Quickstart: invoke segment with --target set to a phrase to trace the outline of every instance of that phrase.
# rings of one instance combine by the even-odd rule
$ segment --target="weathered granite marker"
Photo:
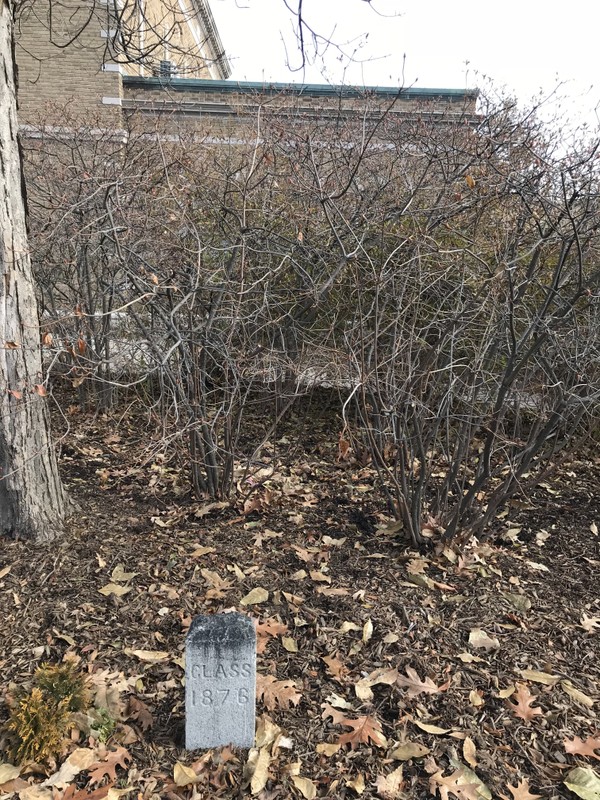
[[[255,733],[256,637],[254,625],[251,619],[239,613],[229,613],[195,617],[191,625],[186,640],[186,749],[208,748],[231,744],[248,748],[253,746]]]

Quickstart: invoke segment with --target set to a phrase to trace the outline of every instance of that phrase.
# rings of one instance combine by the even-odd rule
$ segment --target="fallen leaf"
[[[531,706],[537,698],[530,693],[528,688],[525,684],[517,682],[516,687],[516,692],[517,702],[514,703],[507,699],[506,704],[511,711],[518,717],[526,721],[531,721],[535,716],[544,714],[541,708]]]
[[[422,722],[418,720],[412,720],[412,723],[417,727],[425,732],[435,735],[444,735],[450,733],[452,729],[447,729],[431,724]]]
[[[262,587],[256,587],[240,600],[240,605],[245,606],[259,604],[267,601],[269,597],[269,592]]]
[[[331,583],[331,577],[318,570],[311,570],[309,574],[312,580],[316,582],[322,582]]]
[[[8,763],[2,763],[0,766],[0,787],[9,781],[13,780],[19,776],[21,771],[21,767],[15,766]]]
[[[270,754],[268,748],[264,747],[259,750],[254,747],[250,752],[247,763],[247,768],[251,775],[250,789],[253,795],[260,793],[265,786],[269,777]]]
[[[588,617],[583,611],[581,619],[581,627],[585,630],[590,634],[594,633],[598,630],[600,630],[600,617]]]
[[[331,756],[340,751],[341,745],[338,741],[334,743],[320,743],[316,745],[316,752],[327,756]]]
[[[494,637],[491,637],[481,629],[475,628],[470,631],[468,643],[475,648],[483,649],[487,651],[500,648],[500,643],[498,639]]]
[[[298,645],[295,639],[288,637],[282,637],[281,641],[284,648],[287,652],[296,653],[298,652]]]
[[[332,677],[341,682],[343,682],[347,676],[348,670],[341,660],[337,656],[337,652],[330,656],[322,657],[322,661],[326,664],[328,670]]]
[[[406,761],[415,758],[422,758],[430,753],[430,749],[424,745],[415,742],[407,741],[397,746],[391,753],[389,757],[397,760]]]
[[[463,755],[464,759],[469,765],[471,767],[475,768],[478,764],[476,756],[476,748],[474,742],[468,735],[463,742]]]
[[[356,779],[350,781],[346,781],[346,786],[354,791],[358,796],[362,795],[366,787],[365,782],[364,775],[361,771]]]
[[[483,663],[484,660],[467,652],[463,652],[457,656],[463,663]]]
[[[154,720],[147,706],[144,702],[133,696],[130,696],[128,702],[128,719],[133,719],[138,722],[143,731],[149,730],[153,725]]]
[[[361,716],[355,719],[350,718],[345,715],[328,704],[324,704],[323,718],[331,717],[334,724],[338,724],[352,729],[351,732],[343,734],[338,737],[338,742],[342,745],[349,744],[352,750],[361,743],[367,744],[371,742],[379,747],[387,747],[387,741],[382,731],[381,724],[374,716]]]
[[[368,677],[362,679],[355,684],[355,692],[358,698],[364,701],[370,701],[373,697],[373,693],[371,687],[379,684],[392,685],[398,680],[398,672],[396,668],[379,668],[371,673]]]
[[[481,800],[482,796],[479,791],[479,787],[477,783],[469,783],[466,778],[462,769],[458,769],[449,776],[444,776],[440,769],[429,777],[430,793],[434,795],[439,792],[441,800],[449,800],[449,791],[460,800]]]
[[[534,670],[525,669],[518,671],[522,678],[525,680],[536,682],[546,685],[553,686],[559,681],[559,677],[545,672],[541,672]]]
[[[124,571],[123,565],[119,564],[113,570],[111,574],[111,578],[113,582],[121,583],[126,582],[130,580],[139,573],[133,572],[128,572]]]
[[[123,651],[126,655],[133,656],[142,661],[148,663],[158,663],[169,659],[170,655],[168,652],[164,651],[138,650],[134,650],[126,647]]]
[[[529,788],[529,783],[527,779],[521,781],[514,787],[508,784],[508,788],[513,796],[513,800],[540,800],[543,796],[530,793]]]
[[[19,800],[52,800],[53,796],[53,791],[49,788],[42,788],[38,785],[32,785],[18,792]]]
[[[59,789],[64,788],[82,771],[86,770],[97,761],[97,751],[89,748],[77,748],[69,756],[62,765],[60,769],[43,782],[41,786],[45,787],[49,786],[53,786]]]
[[[596,773],[590,768],[582,768],[578,767],[570,771],[565,778],[564,783],[568,789],[584,800],[600,800],[600,779]]]
[[[196,784],[201,780],[201,776],[197,775],[192,768],[185,765],[179,762],[176,762],[174,768],[174,781],[177,787],[183,787]]]
[[[411,667],[407,666],[405,670],[407,677],[399,674],[397,680],[398,685],[408,689],[406,697],[410,698],[415,697],[422,693],[433,694],[440,692],[442,690],[427,676],[422,682],[417,672]]]
[[[487,786],[475,772],[462,764],[453,754],[449,756],[450,765],[457,770],[456,776],[460,775],[460,783],[468,785],[474,785],[476,788],[476,792],[480,800],[492,800],[492,794],[490,790]]]
[[[357,631],[361,630],[361,627],[355,623],[350,621],[344,621],[340,627],[339,631],[342,635],[351,631]]]
[[[288,631],[288,626],[276,618],[275,617],[271,617],[257,624],[256,629],[258,637],[257,648],[257,653],[261,654],[264,652],[270,639],[279,636]]]
[[[297,706],[301,698],[301,693],[297,691],[295,682],[288,680],[278,680],[273,676],[258,673],[256,677],[256,689],[257,697],[263,700],[265,707],[269,710],[275,710],[277,707],[287,709],[292,705]]]
[[[581,738],[576,736],[573,740],[564,739],[565,752],[586,757],[588,756],[600,761],[600,756],[594,751],[600,749],[600,737],[589,737],[583,742]]]
[[[403,783],[403,767],[401,766],[386,776],[378,776],[376,780],[377,794],[384,800],[396,800],[400,797],[400,793]]]
[[[96,762],[91,766],[90,771],[89,785],[100,783],[106,775],[112,783],[117,780],[116,768],[120,767],[127,770],[127,762],[131,760],[131,757],[126,749],[119,745],[115,750],[108,751],[105,758]]]
[[[572,699],[589,708],[594,706],[595,701],[576,688],[570,681],[563,680],[559,683],[564,690]]]
[[[132,587],[124,586],[119,585],[114,583],[110,583],[97,590],[106,597],[112,594],[119,597],[123,596],[130,591]]]
[[[317,788],[313,781],[308,778],[293,775],[291,778],[294,785],[300,792],[305,799],[306,800],[314,800],[317,793]]]
[[[373,634],[373,624],[370,618],[364,623],[362,634],[362,639],[363,643],[367,643],[371,638]]]
[[[199,546],[189,555],[196,558],[201,557],[210,553],[216,552],[216,548],[211,546]]]

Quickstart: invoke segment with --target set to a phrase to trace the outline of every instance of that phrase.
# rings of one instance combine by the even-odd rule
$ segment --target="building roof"
[[[412,87],[379,87],[375,86],[359,87],[323,84],[302,84],[271,82],[236,81],[178,78],[150,77],[123,75],[124,85],[130,88],[150,89],[164,87],[176,92],[207,92],[245,94],[285,94],[331,97],[363,97],[367,95],[390,99],[396,97],[412,101],[439,100],[461,103],[475,101],[479,93],[477,89],[422,88]],[[230,63],[226,61],[228,69]]]

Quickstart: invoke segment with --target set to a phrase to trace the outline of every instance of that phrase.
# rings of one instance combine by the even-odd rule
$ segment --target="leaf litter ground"
[[[80,720],[57,762],[14,768],[0,764],[0,798],[67,800],[110,798],[314,798],[532,798],[599,797],[594,766],[600,757],[597,719],[600,627],[599,567],[600,463],[596,458],[576,458],[530,496],[519,498],[496,522],[488,540],[460,548],[443,548],[438,542],[425,554],[413,552],[381,506],[372,470],[347,459],[340,463],[329,417],[312,409],[262,451],[265,468],[260,489],[239,507],[191,501],[179,472],[157,456],[147,459],[149,431],[140,432],[140,419],[115,427],[115,419],[81,418],[62,444],[62,471],[77,509],[65,539],[46,546],[0,541],[0,586],[2,695],[27,684],[39,664],[74,658],[89,677],[94,700],[111,721],[103,735]],[[183,651],[186,631],[194,615],[230,609],[250,614],[258,628],[257,745],[250,753],[223,748],[203,754],[183,750]],[[0,702],[0,722],[8,717],[8,705]]]

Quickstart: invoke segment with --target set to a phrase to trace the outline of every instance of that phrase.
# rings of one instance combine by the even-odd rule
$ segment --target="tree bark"
[[[50,437],[48,408],[43,386],[39,321],[28,247],[22,163],[18,140],[16,89],[13,42],[13,6],[11,0],[0,0],[0,535],[46,541],[60,532],[65,512],[65,498]]]

